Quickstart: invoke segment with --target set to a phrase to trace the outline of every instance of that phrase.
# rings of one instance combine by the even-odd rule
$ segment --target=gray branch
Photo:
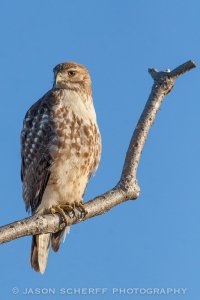
[[[170,70],[163,71],[159,71],[155,69],[149,69],[149,72],[153,79],[154,83],[151,92],[141,116],[134,131],[126,156],[121,178],[114,188],[90,201],[84,204],[84,206],[88,213],[82,220],[76,213],[76,217],[67,216],[68,225],[75,224],[104,213],[111,209],[115,206],[129,200],[134,200],[139,197],[140,189],[138,185],[136,175],[138,166],[142,151],[150,129],[154,121],[165,95],[169,94],[172,89],[175,82],[176,78],[195,67],[195,63],[193,61],[189,61],[170,72]],[[56,232],[64,228],[65,224],[64,221],[60,215],[56,213],[57,214],[40,215],[36,215],[7,225],[0,228],[0,243],[8,242],[14,239],[29,235],[33,235],[41,233],[47,233]]]

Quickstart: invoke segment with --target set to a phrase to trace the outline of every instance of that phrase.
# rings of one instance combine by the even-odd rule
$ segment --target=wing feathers
[[[50,150],[53,141],[55,144],[56,138],[55,128],[53,120],[53,106],[56,104],[60,97],[59,91],[49,91],[49,92],[29,109],[24,119],[23,128],[21,135],[21,143],[22,147],[21,152],[22,159],[21,172],[21,176],[23,183],[23,197],[26,204],[26,209],[32,208],[31,209],[34,213],[41,202],[42,197],[50,175],[50,169],[53,159]]]

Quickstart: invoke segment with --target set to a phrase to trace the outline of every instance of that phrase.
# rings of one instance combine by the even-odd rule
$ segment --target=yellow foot
[[[67,204],[66,204],[64,205],[53,206],[50,211],[51,211],[52,214],[59,213],[63,218],[66,224],[67,224],[67,216],[70,216],[71,213],[74,218],[75,214],[74,209],[71,205]]]

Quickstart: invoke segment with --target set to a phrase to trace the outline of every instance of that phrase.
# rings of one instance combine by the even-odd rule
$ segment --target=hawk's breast
[[[90,177],[93,170],[96,170],[100,159],[101,145],[101,141],[92,100],[71,91],[67,91],[61,102],[54,107],[53,115],[57,138],[55,140],[50,146],[50,152],[54,160],[54,161],[51,167],[51,175],[49,180],[49,184],[54,186],[60,195],[61,201],[66,201],[66,197],[72,199],[76,198],[74,201],[82,197]]]

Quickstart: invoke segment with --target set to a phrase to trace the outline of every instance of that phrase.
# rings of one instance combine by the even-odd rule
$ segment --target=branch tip
[[[155,80],[153,81],[160,79],[160,77],[165,77],[165,76],[174,80],[181,75],[187,72],[196,67],[196,63],[192,60],[190,60],[185,63],[179,66],[173,70],[171,72],[169,68],[164,71],[158,71],[157,69],[153,68],[149,68],[148,71],[153,79]]]

